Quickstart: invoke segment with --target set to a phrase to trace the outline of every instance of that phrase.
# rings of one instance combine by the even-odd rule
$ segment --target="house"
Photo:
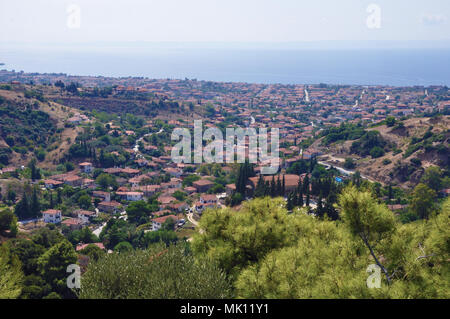
[[[123,200],[132,201],[138,201],[142,199],[143,197],[143,193],[141,192],[129,191],[125,191],[123,192],[116,192],[116,195],[121,196],[119,197]]]
[[[45,187],[48,189],[53,189],[58,187],[64,184],[63,182],[51,179],[46,179],[48,180],[44,180]]]
[[[198,193],[202,193],[206,192],[215,185],[214,184],[214,183],[209,180],[205,179],[200,179],[200,180],[193,182],[193,187],[195,187]]]
[[[170,167],[168,167],[164,169],[165,172],[170,175],[174,177],[179,178],[183,173],[183,171],[179,169]]]
[[[84,222],[84,221],[78,218],[69,218],[62,221],[61,224],[66,226],[70,228],[72,230],[77,230],[82,228],[85,223]]]
[[[191,194],[196,192],[196,188],[191,186],[188,186],[184,188],[184,191],[188,194],[190,195]]]
[[[61,221],[61,212],[60,210],[50,209],[43,212],[42,211],[43,217],[43,219],[45,223],[60,223]]]
[[[98,204],[98,209],[101,211],[109,213],[117,213],[119,210],[121,206],[121,204],[115,201],[103,201]]]
[[[226,187],[226,193],[227,195],[231,195],[236,191],[236,187],[235,184],[227,184]]]
[[[174,215],[167,215],[165,216],[152,219],[152,231],[156,231],[160,229],[161,229],[162,225],[167,220],[170,218],[176,223],[178,220],[178,218]]]
[[[216,195],[212,194],[202,194],[200,197],[200,202],[203,204],[217,204],[217,202],[218,200]]]
[[[195,209],[197,212],[197,213],[201,214],[205,209],[210,208],[216,208],[218,206],[217,203],[218,202],[212,203],[206,203],[199,201],[194,204]],[[217,198],[216,199],[217,201]]]
[[[105,248],[103,244],[104,243],[90,243],[88,244],[80,244],[76,246],[76,251],[78,251],[82,250],[88,246],[90,245],[94,245],[98,247],[103,250],[105,250]]]
[[[143,193],[145,197],[149,197],[155,194],[161,190],[161,186],[159,185],[147,185],[143,186],[138,186],[133,188],[133,190],[137,190]]]
[[[157,200],[158,200],[158,202],[162,205],[167,205],[171,203],[176,201],[176,198],[175,198],[171,196],[166,196],[162,195],[160,196],[159,196]]]
[[[95,197],[102,198],[104,201],[109,202],[111,197],[111,196],[109,192],[99,191],[93,191],[93,196]]]
[[[71,175],[64,178],[64,183],[70,186],[75,187],[79,187],[82,185],[83,179],[80,177],[75,175]]]
[[[91,173],[93,169],[92,163],[88,162],[84,162],[79,164],[80,171],[86,173]]]
[[[89,223],[91,218],[95,217],[97,214],[95,212],[83,210],[81,210],[77,212],[77,217],[85,223]]]

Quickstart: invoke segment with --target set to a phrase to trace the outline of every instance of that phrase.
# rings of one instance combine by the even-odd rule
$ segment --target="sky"
[[[450,0],[307,0],[104,0],[0,0],[0,45],[15,43],[23,43],[32,45],[43,44],[62,44],[120,42],[234,42],[242,43],[274,42],[334,41],[338,43],[346,43],[358,41],[450,41]]]

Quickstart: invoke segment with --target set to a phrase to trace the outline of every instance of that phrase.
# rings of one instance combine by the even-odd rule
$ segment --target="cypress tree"
[[[276,192],[276,196],[282,196],[282,186],[279,174],[277,177]]]
[[[271,197],[275,197],[276,195],[276,186],[274,176],[272,176],[272,179],[270,187],[270,193]]]
[[[41,209],[40,208],[39,198],[38,198],[36,186],[33,189],[32,199],[31,204],[30,211],[31,217],[37,217],[39,214]]]
[[[263,178],[261,174],[259,177],[255,191],[255,197],[263,197],[265,194],[265,183]]]

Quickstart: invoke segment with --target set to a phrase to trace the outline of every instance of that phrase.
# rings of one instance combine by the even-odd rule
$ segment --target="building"
[[[217,204],[218,199],[216,195],[214,194],[202,194],[200,197],[200,202],[203,204]]]
[[[104,201],[109,202],[111,197],[111,196],[109,192],[99,191],[93,191],[93,196],[95,197],[102,198]]]
[[[83,210],[81,210],[77,212],[77,217],[85,223],[90,223],[90,219],[96,216],[97,214],[95,212]]]
[[[205,179],[200,179],[200,180],[193,182],[193,187],[195,187],[198,193],[202,193],[206,192],[211,188],[215,185],[214,184],[212,181]]]
[[[98,204],[98,209],[101,211],[109,213],[117,213],[119,210],[121,206],[121,204],[115,201],[103,201]]]
[[[123,200],[132,201],[138,201],[142,199],[143,197],[143,193],[141,192],[129,191],[125,191],[123,192],[116,192],[116,195],[121,196],[119,197]]]
[[[64,183],[70,186],[75,187],[79,187],[82,185],[83,179],[80,177],[75,175],[71,175],[64,178]]]
[[[69,218],[62,221],[61,224],[66,226],[70,228],[72,230],[77,230],[82,228],[85,223],[81,219],[77,218]]]
[[[156,231],[160,229],[166,220],[170,218],[176,223],[178,220],[178,218],[174,215],[167,215],[165,216],[152,219],[152,231]]]
[[[80,171],[86,173],[91,173],[93,169],[92,163],[88,162],[84,162],[79,164]]]
[[[44,180],[45,187],[48,189],[53,189],[58,187],[64,184],[63,182],[51,179],[46,179],[48,180]]]
[[[50,209],[43,212],[42,211],[43,217],[43,219],[45,223],[60,223],[61,221],[61,216],[62,218],[61,212],[60,210]]]

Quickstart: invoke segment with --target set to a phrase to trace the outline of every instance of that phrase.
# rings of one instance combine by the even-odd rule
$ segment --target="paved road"
[[[346,175],[351,175],[355,173],[355,171],[351,170],[349,170],[336,166],[333,164],[329,164],[325,162],[321,161],[318,161],[318,163],[327,167],[328,168],[332,166],[336,169],[342,173]],[[361,178],[365,179],[371,182],[375,183],[376,181],[368,177],[361,174]]]
[[[141,142],[146,136],[150,136],[154,134],[159,134],[163,132],[164,131],[162,127],[158,132],[154,133],[149,133],[144,135],[138,139],[136,141],[135,145],[133,149],[135,153],[140,155],[139,152],[139,142]]]

